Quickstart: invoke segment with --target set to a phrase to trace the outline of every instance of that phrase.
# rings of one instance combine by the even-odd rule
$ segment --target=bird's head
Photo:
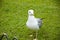
[[[30,16],[34,15],[34,10],[28,10],[28,15],[32,15]]]

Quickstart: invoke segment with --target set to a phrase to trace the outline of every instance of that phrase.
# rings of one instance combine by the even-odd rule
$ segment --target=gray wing
[[[40,18],[36,18],[39,26],[40,28],[42,25],[42,19]]]

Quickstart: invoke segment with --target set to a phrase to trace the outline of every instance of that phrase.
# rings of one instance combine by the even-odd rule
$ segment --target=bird
[[[38,40],[37,37],[37,31],[41,28],[42,24],[42,19],[44,18],[36,18],[34,15],[34,11],[35,10],[32,9],[28,10],[28,18],[26,24],[27,27],[32,30],[36,31],[36,38],[33,40]]]

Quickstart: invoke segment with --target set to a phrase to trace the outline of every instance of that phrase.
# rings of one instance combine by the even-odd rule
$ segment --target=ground
[[[19,39],[17,40],[29,40],[33,39],[29,37],[29,33],[31,33],[31,30],[28,29],[25,24],[27,20],[28,15],[27,11],[30,9],[33,9],[35,11],[35,15],[34,13],[35,17],[44,18],[46,19],[43,20],[43,24],[38,33],[38,40],[60,40],[60,1],[58,0],[0,0],[0,34],[4,33],[4,32],[8,34],[10,40],[15,36]]]

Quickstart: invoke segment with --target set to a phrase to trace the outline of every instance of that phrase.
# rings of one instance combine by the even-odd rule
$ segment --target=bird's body
[[[29,16],[28,19],[27,24],[26,22],[27,27],[33,30],[38,30],[39,28],[38,22],[34,16]]]
[[[36,18],[36,19],[38,23],[39,29],[42,25],[42,19],[40,18]]]

